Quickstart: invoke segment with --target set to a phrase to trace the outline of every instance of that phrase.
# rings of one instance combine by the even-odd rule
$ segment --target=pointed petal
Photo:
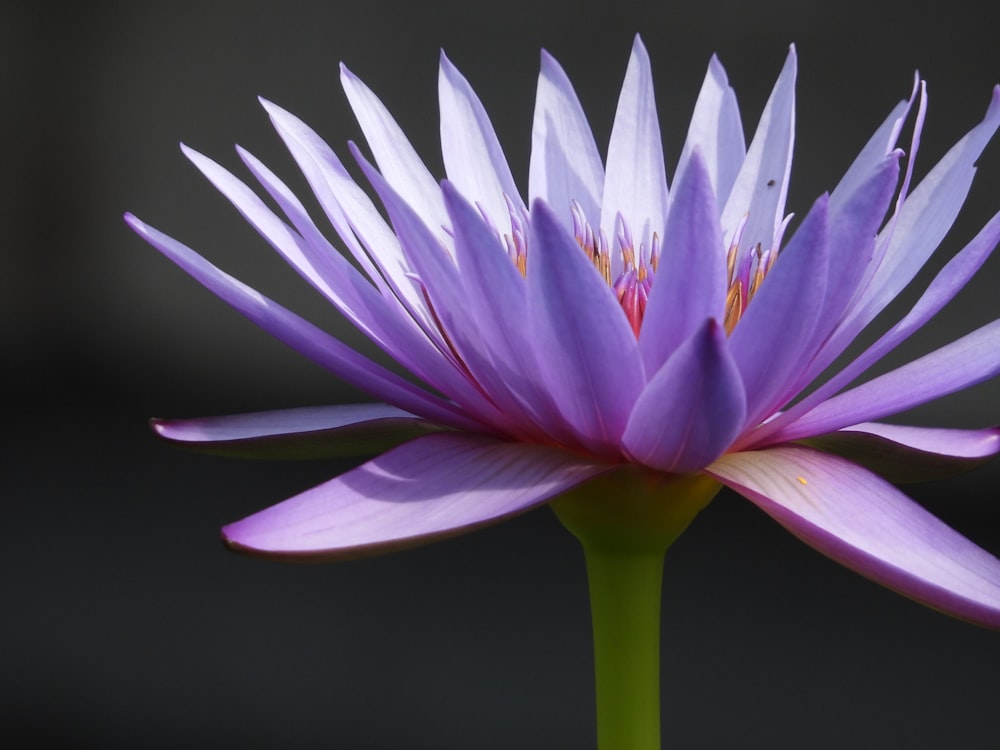
[[[650,381],[636,402],[622,440],[623,445],[634,459],[650,467],[667,472],[687,473],[702,469],[723,453],[742,428],[745,416],[745,398],[738,371],[728,351],[725,331],[717,321],[709,320],[690,339],[677,349]]]
[[[509,212],[504,196],[509,197],[519,209],[525,208],[511,174],[509,166],[489,117],[479,99],[467,81],[442,52],[440,65],[439,86],[441,140],[444,165],[449,179],[467,199],[483,206],[492,220],[505,234],[510,232]]]
[[[527,291],[525,282],[491,228],[486,225],[476,209],[470,204],[446,181],[442,186],[454,233],[456,257],[463,281],[466,298],[465,311],[488,349],[494,368],[538,425],[559,442],[568,445],[576,443],[572,432],[559,413],[551,394],[547,390],[532,348],[531,334],[526,315]]]
[[[765,250],[770,248],[783,218],[791,164],[795,115],[795,82],[797,65],[795,49],[792,47],[762,115],[756,132],[722,214],[723,233],[727,243],[744,216],[748,216],[741,244],[744,249],[751,249],[759,243]]]
[[[1000,374],[1000,320],[997,320],[931,353],[831,398],[816,407],[781,432],[782,436],[805,437],[829,432],[861,422],[880,419],[969,387]]]
[[[449,379],[440,385],[470,412],[509,435],[529,440],[532,434],[523,430],[526,426],[519,404],[511,397],[484,350],[481,337],[467,314],[466,294],[457,267],[437,237],[426,226],[415,212],[369,163],[355,151],[360,165],[382,200],[408,260],[416,272],[449,344],[448,358],[453,367],[440,368],[442,377]]]
[[[359,557],[409,547],[472,530],[533,507],[585,481],[614,469],[610,466],[588,462],[571,453],[546,447],[502,442],[475,435],[440,434],[418,438],[372,460],[358,468],[281,503],[222,529],[226,544],[240,551],[289,560],[321,560]]]
[[[410,272],[396,237],[366,193],[356,184],[337,156],[321,138],[298,118],[263,98],[261,101],[278,133],[295,159],[334,227],[357,261],[368,273],[390,303],[398,302],[400,312],[409,316],[429,340],[443,346],[423,296],[406,275]]]
[[[786,446],[755,452],[727,454],[709,468],[709,473],[758,505],[794,535],[832,559],[893,590],[940,611],[987,627],[1000,628],[1000,561],[956,532],[883,480],[846,460],[805,448]]]
[[[911,99],[900,101],[871,137],[845,173],[831,195],[831,212],[839,211],[842,201],[853,195],[862,184],[868,180],[873,169],[877,169],[887,155],[895,149],[900,131],[918,92],[920,79],[916,75]]]
[[[746,155],[745,137],[735,93],[729,83],[725,70],[717,57],[713,55],[695,106],[686,139],[676,171],[677,176],[682,174],[695,149],[699,149],[703,156],[717,200],[721,205],[725,205]]]
[[[647,373],[655,373],[677,347],[692,336],[707,318],[723,321],[727,286],[726,257],[719,222],[717,206],[705,164],[696,149],[674,186],[655,282],[652,286],[640,331],[639,345]]]
[[[979,430],[966,430],[907,426],[877,423],[863,423],[802,441],[810,447],[840,456],[860,465],[895,483],[932,481],[956,475],[980,466],[1000,452],[1000,428],[995,427]]]
[[[129,213],[124,220],[138,234],[200,283],[254,323],[306,357],[355,386],[379,399],[440,424],[469,429],[482,429],[482,425],[462,413],[460,409],[426,392],[364,357],[318,328],[214,266],[185,245],[145,224]]]
[[[436,181],[422,161],[397,123],[379,99],[362,81],[343,65],[341,65],[341,83],[380,170],[386,179],[415,210],[432,226],[440,226],[446,222],[446,214]]]
[[[851,383],[936,315],[976,273],[1000,241],[1000,212],[991,220],[970,243],[951,259],[937,275],[907,315],[847,366],[794,405],[758,430],[743,447],[764,445],[817,433],[801,432],[795,422],[814,408]]]
[[[629,224],[638,249],[644,246],[646,258],[650,250],[653,233],[663,237],[667,205],[667,186],[660,129],[657,116],[649,57],[638,35],[635,39],[618,106],[609,144],[600,220],[600,226],[609,236],[613,235],[617,215],[621,213]]]
[[[234,415],[179,420],[153,419],[150,425],[161,438],[181,446],[213,454],[256,459],[323,459],[376,455],[407,441],[435,430],[435,426],[407,412],[386,404],[351,404],[332,406],[299,408]]]
[[[851,319],[845,324],[851,337],[875,317],[914,277],[949,230],[966,198],[976,170],[974,165],[1000,124],[1000,86],[996,86],[985,119],[957,143],[926,176],[906,199],[895,222],[879,237],[882,241],[891,229],[885,254],[864,295],[856,307]]]
[[[780,255],[734,330],[730,340],[732,354],[741,374],[747,396],[747,426],[754,426],[795,394],[788,390],[804,361],[808,361],[817,343],[813,336],[825,293],[829,243],[826,197],[820,197],[790,242]]]
[[[613,455],[637,397],[645,383],[645,376],[634,334],[614,294],[547,204],[536,200],[532,210],[527,275],[529,317],[533,322],[534,348],[549,391],[553,394],[563,415],[587,446],[600,455]]]
[[[574,200],[579,203],[588,221],[595,223],[599,220],[601,197],[603,193],[604,169],[592,132],[570,82],[562,68],[548,53],[543,51],[535,105],[529,173],[529,204],[539,198],[547,202],[552,208],[567,231],[572,231],[572,218],[570,208]]]

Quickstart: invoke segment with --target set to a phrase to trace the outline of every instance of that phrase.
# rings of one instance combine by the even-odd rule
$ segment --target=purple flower
[[[233,548],[280,558],[344,558],[414,545],[502,520],[598,479],[604,487],[637,472],[654,482],[688,474],[734,489],[818,551],[906,596],[971,622],[1000,628],[1000,561],[940,522],[886,481],[940,476],[981,463],[1000,451],[1000,429],[958,430],[881,424],[877,421],[1000,373],[1000,320],[903,366],[855,386],[854,381],[937,313],[968,281],[1000,240],[1000,213],[939,272],[910,311],[864,352],[830,376],[829,367],[914,277],[950,228],[971,185],[976,160],[1000,123],[1000,87],[995,89],[985,119],[956,144],[911,192],[911,176],[926,107],[924,82],[890,112],[831,193],[817,199],[788,238],[785,206],[794,134],[795,51],[790,51],[748,149],[734,93],[718,60],[711,60],[669,191],[647,53],[635,40],[604,162],[572,87],[558,63],[543,52],[535,109],[527,203],[514,181],[488,116],[467,81],[442,55],[439,82],[442,152],[448,179],[440,183],[430,174],[380,100],[345,67],[341,80],[378,167],[350,147],[389,217],[389,223],[328,146],[300,120],[270,102],[262,103],[315,194],[338,239],[336,249],[282,181],[243,148],[239,157],[284,217],[220,165],[184,146],[184,153],[310,284],[413,378],[398,376],[213,266],[189,248],[128,215],[129,226],[205,286],[282,341],[382,402],[154,423],[164,439],[225,452],[377,456],[352,471],[223,529]],[[905,170],[897,141],[912,112],[912,134]]]

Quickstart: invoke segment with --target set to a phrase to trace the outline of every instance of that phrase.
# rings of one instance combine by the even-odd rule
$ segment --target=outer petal
[[[1000,320],[997,320],[931,353],[825,401],[781,432],[783,439],[793,439],[825,433],[864,421],[874,420],[897,413],[982,382],[1000,373]]]
[[[710,177],[697,149],[675,183],[655,282],[650,293],[638,339],[647,373],[656,372],[674,350],[710,318],[721,321],[724,315],[727,281],[726,257],[719,222],[717,205],[712,190]]]
[[[414,149],[397,123],[376,95],[345,66],[341,64],[341,83],[379,167],[386,179],[403,198],[433,227],[445,224],[447,219],[437,183]]]
[[[866,468],[895,483],[927,481],[949,477],[978,467],[1000,452],[1000,428],[994,427],[981,430],[966,430],[918,427],[875,423],[863,423],[803,441],[808,446],[843,457]]]
[[[511,199],[518,208],[524,208],[507,161],[485,109],[467,81],[442,52],[440,65],[439,86],[441,142],[444,165],[449,179],[467,198],[480,204],[485,208],[492,221],[506,233],[510,232],[510,224],[505,196]]]
[[[641,463],[661,471],[685,473],[699,470],[718,458],[729,446],[742,427],[745,416],[745,396],[737,369],[728,351],[725,331],[717,321],[710,320],[674,353],[650,381],[635,404],[622,440],[630,455]]]
[[[783,219],[791,163],[795,116],[794,107],[794,91],[797,65],[795,49],[792,47],[762,115],[756,132],[722,214],[722,225],[725,239],[731,242],[731,235],[745,215],[749,214],[743,233],[741,245],[746,251],[760,243],[764,249],[769,249]]]
[[[727,454],[712,465],[707,472],[757,504],[793,534],[831,558],[885,586],[940,611],[987,627],[1000,628],[1000,561],[947,526],[882,479],[843,459],[805,448],[787,446],[756,452]]]
[[[713,55],[694,109],[686,139],[675,174],[683,174],[687,163],[696,148],[700,150],[706,163],[716,197],[720,204],[725,205],[746,154],[745,138],[735,93],[729,83],[725,70],[717,57]]]
[[[529,203],[538,198],[545,200],[556,212],[562,224],[568,231],[572,231],[571,203],[575,200],[580,204],[586,218],[595,224],[600,218],[600,202],[603,191],[604,169],[593,135],[574,90],[563,69],[547,52],[543,51],[535,105],[529,173]]]
[[[200,283],[253,322],[303,355],[352,384],[380,399],[441,424],[468,429],[483,429],[483,425],[466,416],[459,408],[430,394],[364,357],[331,336],[214,266],[185,245],[145,224],[129,213],[124,220],[136,232]]]
[[[880,238],[889,242],[883,259],[851,318],[844,325],[844,335],[851,338],[878,314],[915,276],[950,228],[968,193],[975,173],[975,163],[1000,124],[1000,86],[996,86],[985,119],[957,143],[935,166],[905,200],[896,221],[892,222]]]
[[[633,237],[648,257],[653,234],[663,235],[667,206],[667,185],[660,130],[657,115],[648,53],[637,34],[634,41],[632,52],[620,97],[609,145],[600,220],[600,226],[609,236],[613,235],[617,215],[622,214],[629,223]]]
[[[231,547],[245,552],[293,560],[316,560],[358,557],[416,545],[483,526],[535,506],[587,480],[612,470],[613,466],[592,463],[558,449],[499,441],[475,435],[440,434],[423,437],[405,444],[345,474],[223,529],[224,538]]]
[[[781,441],[790,437],[797,428],[793,425],[787,433],[785,428],[849,384],[926,323],[943,308],[974,275],[993,251],[1000,239],[1000,213],[998,213],[965,248],[953,257],[937,275],[907,315],[846,367],[800,401],[758,430],[747,445],[758,445]],[[798,432],[796,436],[801,437],[807,433]]]
[[[170,442],[200,451],[243,458],[305,459],[350,457],[375,455],[437,428],[432,424],[398,408],[385,404],[352,404],[320,407],[307,407],[236,415],[177,420],[152,419],[150,424],[159,436]]]
[[[549,207],[541,201],[535,201],[531,218],[531,236],[527,270],[529,318],[533,321],[534,348],[548,388],[557,400],[561,412],[587,446],[600,455],[614,455],[635,401],[645,383],[645,376],[634,334],[613,293]]]

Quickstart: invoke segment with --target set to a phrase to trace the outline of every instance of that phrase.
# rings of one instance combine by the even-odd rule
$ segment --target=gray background
[[[2,101],[0,332],[7,385],[0,493],[0,739],[20,746],[342,748],[576,748],[593,747],[591,659],[584,574],[577,547],[545,509],[470,536],[388,557],[332,566],[284,566],[233,556],[218,545],[216,528],[348,468],[329,464],[250,464],[185,454],[158,444],[146,431],[145,417],[221,413],[363,399],[258,331],[179,272],[125,228],[120,215],[127,209],[202,251],[216,262],[363,348],[179,154],[179,139],[235,168],[234,141],[250,149],[298,187],[302,184],[254,97],[264,95],[306,119],[338,150],[361,135],[339,89],[336,64],[343,59],[382,97],[439,176],[436,100],[437,50],[442,47],[476,87],[490,112],[519,182],[525,185],[539,47],[550,49],[573,78],[601,144],[606,142],[632,36],[640,31],[651,53],[669,167],[673,167],[709,56],[718,51],[737,90],[746,127],[752,129],[791,41],[800,49],[798,136],[788,208],[802,213],[818,193],[832,186],[878,122],[909,90],[914,67],[928,77],[931,97],[918,174],[981,118],[1000,71],[995,8],[976,2],[641,2],[325,2],[321,3],[4,3],[0,10]],[[664,662],[665,746],[703,748],[994,747],[1000,635],[947,619],[867,582],[806,548],[737,496],[722,494],[670,552],[665,583]],[[1000,553],[999,465],[961,479],[909,489],[911,495],[995,553]],[[897,364],[999,316],[1000,259],[995,259],[943,315],[890,361]],[[1000,145],[991,145],[965,210],[931,267],[959,249],[1000,206]],[[911,421],[973,427],[1000,422],[1000,383],[993,382],[916,411]]]

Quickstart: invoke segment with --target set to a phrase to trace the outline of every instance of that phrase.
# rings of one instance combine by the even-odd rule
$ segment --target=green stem
[[[591,602],[594,641],[598,750],[660,750],[660,613],[664,552],[719,490],[719,484],[706,477],[658,475],[629,466],[561,496],[551,505],[562,522],[582,543],[586,561]]]

